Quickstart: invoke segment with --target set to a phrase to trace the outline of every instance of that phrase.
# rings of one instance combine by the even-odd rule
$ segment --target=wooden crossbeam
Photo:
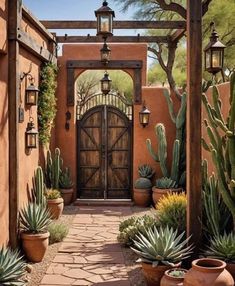
[[[116,29],[186,29],[186,22],[184,21],[114,21],[113,24],[113,28]],[[97,22],[95,21],[66,21],[68,20],[46,21],[42,20],[41,23],[48,29],[96,29],[97,27]]]
[[[167,43],[171,40],[170,36],[112,36],[114,37],[110,37],[108,41],[110,42],[119,43]],[[87,35],[89,36],[57,36],[56,39],[57,43],[102,43],[103,39],[100,37],[95,36],[91,36]]]
[[[172,42],[177,41],[179,41],[185,34],[186,30],[184,29],[180,29],[176,31],[172,34],[170,36]]]

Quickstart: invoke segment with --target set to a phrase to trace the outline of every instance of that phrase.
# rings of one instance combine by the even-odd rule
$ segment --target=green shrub
[[[119,233],[117,238],[120,243],[122,243],[127,246],[131,246],[133,243],[133,239],[135,239],[137,233],[145,233],[147,228],[148,229],[152,227],[157,224],[156,220],[153,216],[145,215],[141,217],[134,217],[134,216],[127,219],[120,223],[119,228]]]
[[[63,223],[51,223],[49,226],[48,230],[50,234],[49,243],[51,244],[55,243],[60,242],[67,236],[69,230],[68,226]]]
[[[48,189],[45,193],[45,198],[46,196],[47,200],[51,200],[61,198],[61,195],[59,191],[55,189]]]
[[[177,228],[180,233],[185,230],[186,226],[186,214],[187,202],[186,195],[183,193],[178,194],[176,193],[170,194],[172,193],[168,193],[167,195],[162,197],[159,201],[156,206],[157,211],[156,212],[157,219],[159,223],[162,227],[166,227],[167,226],[172,227],[175,231]]]

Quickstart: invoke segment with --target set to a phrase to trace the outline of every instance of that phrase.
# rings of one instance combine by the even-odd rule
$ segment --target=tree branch
[[[213,0],[203,0],[202,5],[202,16],[203,16],[207,13],[209,5],[212,1]]]
[[[174,12],[178,14],[183,18],[186,19],[187,15],[186,10],[183,6],[177,3],[173,2],[172,2],[168,4],[167,4],[165,0],[155,0],[155,4],[156,2],[162,9],[162,10],[166,11],[170,11]],[[209,0],[207,1],[211,1],[213,0]]]

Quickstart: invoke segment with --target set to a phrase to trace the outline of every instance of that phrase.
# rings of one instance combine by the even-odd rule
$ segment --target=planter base
[[[60,192],[62,197],[64,201],[64,205],[66,205],[66,206],[71,204],[73,195],[73,190],[72,188],[70,189],[60,189]]]
[[[142,207],[148,207],[151,203],[151,190],[147,189],[137,189],[135,188],[133,192],[133,197],[135,205]]]
[[[58,219],[61,215],[63,210],[64,204],[63,200],[62,198],[58,198],[58,199],[51,200],[47,200],[47,206],[50,213],[52,217],[52,219]]]
[[[160,286],[160,282],[166,270],[171,269],[172,267],[164,265],[160,265],[160,266],[153,267],[152,264],[144,263],[142,263],[142,269],[146,282],[148,286]]]

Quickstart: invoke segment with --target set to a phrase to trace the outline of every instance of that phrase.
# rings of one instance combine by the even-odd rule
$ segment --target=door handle
[[[112,151],[108,153],[108,161],[109,165],[111,165],[113,161],[112,152]]]

